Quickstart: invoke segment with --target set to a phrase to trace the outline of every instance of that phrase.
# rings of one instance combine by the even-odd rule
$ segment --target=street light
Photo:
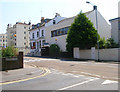
[[[55,46],[56,50],[55,48],[56,52],[55,50],[56,54],[55,57],[56,55],[56,60],[57,58],[57,38],[55,38],[56,48]]]
[[[96,20],[96,28],[98,34],[99,32],[98,31],[98,25],[97,12],[97,6],[93,4],[88,1],[85,2],[92,5],[94,10],[95,10]],[[97,43],[98,55],[98,62],[99,60],[99,40],[98,35],[97,33]]]

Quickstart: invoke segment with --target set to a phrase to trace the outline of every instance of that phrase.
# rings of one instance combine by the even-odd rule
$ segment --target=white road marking
[[[63,90],[67,89],[80,85],[93,81],[98,79],[100,78],[93,78],[95,79],[90,79],[80,83],[76,84],[66,87],[59,89],[57,90]]]
[[[93,76],[100,77],[102,76],[94,74],[83,72],[80,73],[89,75]]]
[[[42,71],[40,70],[36,70],[38,71],[31,72],[32,74],[37,73]]]
[[[114,83],[118,83],[118,81],[106,80],[102,83],[102,85]]]

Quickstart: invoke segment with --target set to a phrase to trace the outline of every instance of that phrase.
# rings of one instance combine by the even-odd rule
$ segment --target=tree
[[[67,36],[66,40],[67,44],[66,47],[68,52],[72,52],[74,47],[79,47],[81,49],[87,49],[92,47],[96,45],[97,43],[97,31],[94,27],[92,22],[88,19],[84,13],[80,12],[77,17],[76,17],[69,30]]]

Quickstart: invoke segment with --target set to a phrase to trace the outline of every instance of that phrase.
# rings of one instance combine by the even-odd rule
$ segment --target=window
[[[32,44],[31,42],[31,49],[35,49],[36,47],[36,45],[34,41]]]
[[[34,40],[34,33],[32,33],[32,37]]]
[[[13,28],[16,28],[16,25],[14,25]]]
[[[5,42],[4,39],[3,42]]]
[[[56,24],[55,20],[53,20],[53,24]]]
[[[23,28],[26,29],[26,27]]]
[[[26,39],[26,37],[23,38]]]
[[[42,47],[44,45],[45,41],[46,40],[42,40]]]
[[[26,34],[26,32],[23,33]]]
[[[37,37],[39,37],[39,31],[37,31]]]
[[[4,36],[3,37],[4,39]]]
[[[44,30],[42,30],[42,36],[44,36]]]
[[[15,44],[16,46],[16,43]]]
[[[6,41],[7,43],[7,40]]]
[[[65,28],[58,29],[53,31],[51,31],[51,37],[53,37],[63,35],[67,34],[67,33],[69,29],[69,27],[65,27]]]
[[[26,43],[23,44],[26,45]]]

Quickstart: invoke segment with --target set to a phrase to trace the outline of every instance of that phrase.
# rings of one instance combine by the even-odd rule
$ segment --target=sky
[[[30,20],[32,24],[36,24],[40,22],[41,17],[50,18],[54,18],[55,14],[55,13],[59,13],[62,17],[71,17],[76,16],[82,9],[82,13],[83,12],[91,11],[93,8],[93,6],[89,4],[86,3],[86,1],[88,1],[95,5],[97,5],[98,10],[101,14],[106,20],[109,24],[109,20],[114,18],[118,17],[118,3],[120,0],[0,0],[0,33],[4,33],[6,32],[7,24],[11,24],[13,25],[17,22],[24,22],[28,23]]]

